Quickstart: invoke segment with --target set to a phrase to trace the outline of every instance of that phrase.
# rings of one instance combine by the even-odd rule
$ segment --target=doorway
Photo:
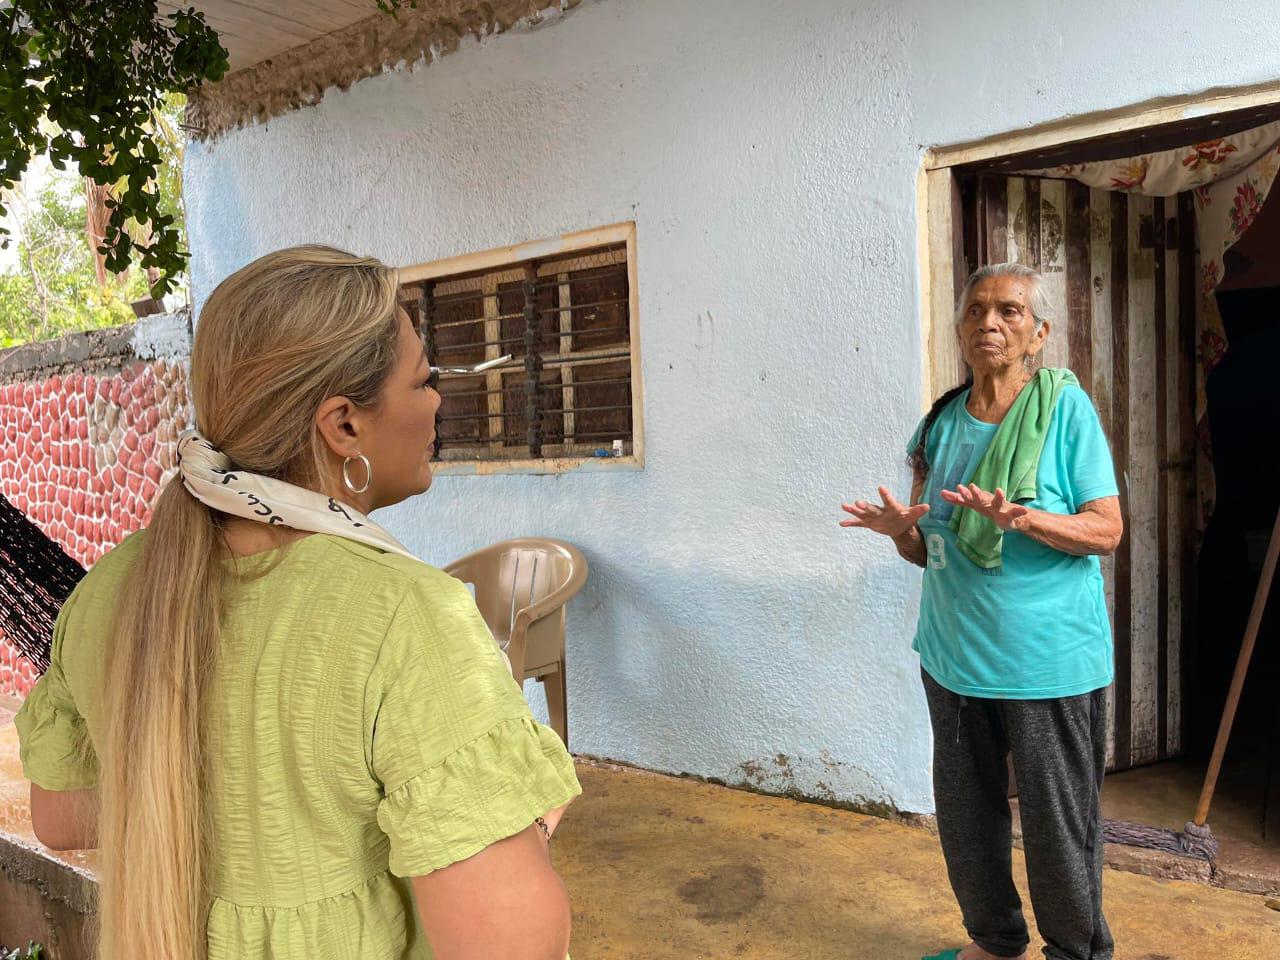
[[[1108,817],[1180,829],[1194,809],[1280,498],[1280,459],[1264,440],[1280,417],[1280,392],[1265,364],[1280,351],[1280,197],[1274,197],[1227,255],[1217,300],[1229,347],[1206,381],[1216,500],[1206,504],[1209,487],[1197,473],[1197,453],[1203,442],[1196,415],[1197,309],[1202,290],[1194,195],[1148,196],[1043,174],[1050,168],[1130,157],[1199,144],[1280,120],[1280,102],[1084,138],[951,165],[944,180],[929,175],[925,195],[929,204],[928,339],[935,394],[963,376],[957,358],[945,348],[950,326],[940,305],[955,295],[968,272],[985,263],[1016,259],[1041,271],[1058,319],[1044,362],[1073,369],[1094,400],[1115,455],[1127,525],[1125,543],[1103,566],[1116,643],[1116,681],[1109,693],[1108,770],[1103,806]],[[1280,894],[1280,698],[1273,695],[1280,670],[1280,588],[1268,607],[1209,821],[1224,848],[1217,871],[1238,873],[1247,889]]]
[[[1200,542],[1195,568],[1197,605],[1185,706],[1185,744],[1181,754],[1163,763],[1111,775],[1104,793],[1104,806],[1113,818],[1175,827],[1194,808],[1254,599],[1280,499],[1280,452],[1258,439],[1271,435],[1280,413],[1280,390],[1269,361],[1280,354],[1280,198],[1273,198],[1227,258],[1227,274],[1216,295],[1230,346],[1206,383],[1216,498]],[[1280,893],[1280,735],[1280,591],[1273,586],[1264,613],[1208,821],[1223,846],[1217,867],[1225,882],[1257,893]]]

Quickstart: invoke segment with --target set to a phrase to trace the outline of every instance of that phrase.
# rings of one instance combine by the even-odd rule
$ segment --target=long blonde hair
[[[137,566],[131,571],[117,604],[107,657],[99,842],[103,853],[98,930],[99,956],[106,960],[198,960],[206,956],[205,928],[212,891],[208,790],[215,774],[206,745],[205,714],[216,674],[223,595],[230,576],[220,515],[192,497],[176,477],[158,497]],[[343,395],[359,405],[374,407],[395,360],[397,337],[397,273],[379,262],[317,245],[274,251],[232,274],[215,289],[202,310],[191,355],[192,392],[198,429],[240,468],[317,489],[327,488],[325,449],[313,419],[326,398]]]

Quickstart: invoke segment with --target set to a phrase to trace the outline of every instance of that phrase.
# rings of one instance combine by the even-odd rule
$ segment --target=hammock
[[[18,650],[42,672],[48,668],[55,622],[60,608],[86,571],[5,498],[0,495],[0,638]]]

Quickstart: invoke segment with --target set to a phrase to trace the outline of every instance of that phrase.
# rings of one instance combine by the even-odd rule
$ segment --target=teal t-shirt
[[[939,491],[968,482],[999,427],[977,420],[967,411],[968,390],[952,401],[929,429],[926,453],[930,468],[923,496],[931,510],[919,523],[927,554],[918,627],[913,645],[926,671],[942,686],[963,696],[1010,699],[1038,699],[1079,695],[1109,685],[1113,678],[1112,635],[1098,556],[1071,556],[1014,531],[1004,533],[1003,563],[995,569],[981,569],[958,550],[950,521],[955,507],[942,499]],[[1039,465],[1037,497],[1026,506],[1051,513],[1075,514],[1083,504],[1119,493],[1106,437],[1090,398],[1080,387],[1066,386],[1055,407]],[[919,426],[908,449],[915,448]]]

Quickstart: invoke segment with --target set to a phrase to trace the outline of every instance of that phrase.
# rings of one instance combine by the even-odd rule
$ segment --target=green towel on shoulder
[[[1064,386],[1080,384],[1074,374],[1068,369],[1042,368],[1022,390],[1001,423],[987,450],[968,481],[990,494],[1001,488],[1009,502],[1018,502],[1034,499],[1037,492],[1037,471],[1052,415]],[[1002,561],[1003,532],[993,521],[968,508],[956,508],[950,523],[961,552],[978,566],[989,569],[999,567]]]

